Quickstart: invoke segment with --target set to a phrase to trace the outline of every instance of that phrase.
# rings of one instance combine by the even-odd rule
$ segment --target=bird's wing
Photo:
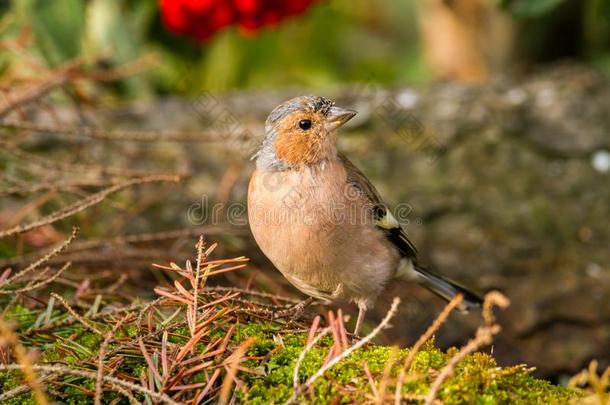
[[[417,250],[408,238],[406,233],[399,223],[392,214],[391,212],[382,201],[376,189],[359,169],[346,157],[342,154],[339,154],[339,158],[343,163],[347,172],[347,182],[362,194],[371,203],[375,224],[397,248],[403,257],[415,259],[417,255]]]

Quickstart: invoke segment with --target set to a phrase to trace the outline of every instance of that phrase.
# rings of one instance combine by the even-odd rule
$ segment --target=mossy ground
[[[293,372],[298,356],[303,350],[307,337],[307,333],[286,331],[286,324],[280,322],[244,323],[235,323],[229,346],[237,347],[249,337],[254,337],[256,342],[248,349],[246,360],[240,365],[250,371],[238,373],[244,385],[236,391],[236,402],[255,404],[284,403],[293,393]],[[534,378],[525,366],[499,367],[489,354],[474,353],[458,364],[454,375],[442,387],[438,397],[446,404],[549,404],[566,403],[580,395],[576,391],[553,385],[546,381]],[[361,403],[372,398],[372,389],[364,367],[365,362],[376,385],[380,381],[390,357],[396,358],[407,354],[408,350],[376,345],[367,345],[331,369],[315,383],[312,390],[300,396],[300,400],[315,404],[338,403]],[[49,342],[36,348],[41,351],[40,363],[60,363],[69,367],[90,368],[88,360],[98,352],[101,341],[100,337],[77,325],[59,329],[36,337],[35,341]],[[416,402],[427,393],[436,374],[456,352],[455,348],[443,353],[430,342],[419,351],[411,368],[408,381],[404,384],[403,392]],[[63,377],[48,385],[50,397],[60,403],[73,404],[91,404],[95,385],[94,381],[76,377]],[[334,343],[333,338],[328,336],[321,339],[305,358],[300,368],[299,379],[301,384],[322,366]],[[126,352],[123,363],[117,368],[117,374],[127,376],[136,381],[147,371],[146,363],[140,354]],[[24,383],[19,372],[0,373],[0,392],[6,392]],[[170,342],[178,347],[188,341],[188,330],[182,325],[171,333]],[[3,403],[10,405],[34,404],[33,396],[28,392]],[[12,313],[22,320],[32,318],[24,308],[19,307]],[[227,330],[226,325],[212,331],[214,340],[223,337]],[[116,393],[106,392],[103,397],[104,403],[110,403],[118,398]],[[202,372],[189,379],[192,384],[205,379]],[[390,369],[389,381],[398,374],[399,364]],[[131,339],[129,331],[133,328],[125,328],[122,338]],[[395,390],[391,382],[387,390]]]
[[[547,404],[566,403],[578,396],[576,392],[533,377],[525,366],[500,368],[489,354],[474,353],[459,364],[453,377],[444,384],[439,396],[445,404]],[[306,338],[305,334],[282,335],[274,324],[241,325],[235,339],[236,343],[248,336],[256,337],[256,342],[249,350],[249,356],[263,357],[263,360],[250,360],[243,365],[264,372],[264,376],[249,374],[241,376],[248,384],[249,392],[239,397],[242,401],[255,404],[284,403],[293,393],[293,372],[298,356],[302,352]],[[370,345],[359,350],[327,372],[325,376],[315,383],[312,393],[301,396],[301,400],[315,404],[338,403],[360,403],[371,398],[372,390],[363,366],[365,362],[377,382],[384,370],[394,347]],[[432,378],[458,350],[454,349],[443,352],[429,342],[417,355],[411,369],[414,379],[404,385],[403,392],[417,396],[423,396],[428,392]],[[300,368],[299,377],[301,384],[322,366],[333,344],[332,337],[322,338],[317,346],[308,353]],[[397,377],[399,364],[390,371],[390,377]],[[393,355],[406,356],[409,349],[403,349]]]

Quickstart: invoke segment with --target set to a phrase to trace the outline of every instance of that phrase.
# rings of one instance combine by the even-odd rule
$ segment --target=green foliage
[[[21,373],[13,372],[5,372],[0,374],[0,393],[7,392],[23,384],[23,377]],[[4,402],[3,401],[3,405],[36,405],[36,402],[32,393],[28,391],[28,393],[23,394]]]
[[[94,0],[86,2],[78,0],[26,0],[13,2],[10,12],[16,17],[7,33],[17,34],[24,27],[32,27],[35,35],[33,46],[53,65],[81,56],[90,58],[102,54],[110,55],[110,67],[132,62],[152,53],[158,55],[159,65],[149,74],[124,80],[116,89],[122,97],[145,97],[153,92],[199,94],[204,91],[248,87],[302,86],[325,87],[341,82],[370,81],[389,83],[426,80],[429,76],[423,68],[422,58],[418,51],[418,33],[414,4],[409,1],[382,0],[378,3],[348,1],[321,2],[304,15],[292,18],[273,28],[266,28],[251,37],[232,27],[220,32],[209,42],[198,44],[189,38],[174,36],[166,30],[161,21],[157,0]]]
[[[511,12],[520,17],[538,17],[547,14],[566,1],[567,0],[501,0],[500,4],[511,11]]]
[[[489,354],[473,353],[459,363],[453,376],[443,384],[439,397],[445,404],[531,404],[564,403],[579,396],[578,392],[551,384],[546,381],[534,378],[525,366],[499,367]],[[268,322],[236,323],[230,345],[234,348],[251,336],[256,340],[247,352],[248,358],[241,366],[256,372],[240,372],[239,377],[249,388],[237,395],[238,402],[255,404],[284,403],[293,393],[293,372],[298,358],[303,350],[307,334],[286,332],[284,323]],[[399,350],[388,346],[366,345],[328,371],[314,384],[312,393],[304,393],[299,399],[315,404],[336,403],[356,403],[364,401],[372,392],[369,380],[364,370],[364,363],[378,385],[392,352],[404,358],[408,353],[408,349]],[[101,337],[76,324],[55,330],[52,334],[36,334],[36,343],[42,351],[41,363],[60,363],[70,367],[82,367],[84,359],[94,358],[101,343]],[[428,342],[417,354],[410,370],[410,377],[403,387],[403,393],[422,397],[427,393],[437,373],[458,350],[453,348],[445,353],[434,346],[434,342]],[[73,376],[65,376],[55,383],[49,383],[52,390],[65,396],[61,403],[82,404],[91,403],[90,393],[95,389],[95,381]],[[299,383],[302,384],[323,365],[333,344],[332,336],[326,336],[306,355],[299,369]],[[139,380],[140,375],[147,373],[147,364],[138,353],[126,354],[116,373]],[[0,392],[5,392],[23,384],[23,376],[17,372],[0,372]],[[19,319],[20,329],[31,326],[31,313],[24,308],[16,306],[11,312],[12,319]],[[170,340],[182,344],[189,331],[181,326],[170,333]],[[10,405],[35,403],[31,393],[26,393],[5,402]],[[390,371],[390,378],[398,375],[401,362],[395,362]],[[103,397],[105,404],[116,398],[117,394],[107,391]],[[204,381],[204,374],[200,373],[192,377],[191,383]],[[219,328],[213,330],[220,337],[225,336],[225,329]],[[391,382],[388,389],[395,389]]]
[[[139,1],[137,7],[131,7],[124,1],[93,0],[89,3],[87,11],[87,20],[86,45],[88,53],[93,56],[99,53],[111,53],[113,65],[120,65],[135,61],[145,50],[147,30],[155,15],[157,2],[151,1]],[[122,84],[125,94],[146,97],[151,90],[150,83],[146,83],[145,78],[136,76],[127,78]]]
[[[12,2],[12,11],[15,23],[6,30],[16,36],[23,27],[31,27],[34,35],[34,47],[46,60],[52,66],[59,66],[70,60],[78,58],[93,58],[104,54],[106,63],[111,67],[123,65],[135,61],[145,53],[148,34],[148,30],[157,11],[157,2],[152,0],[143,0],[135,2],[129,2],[121,0],[94,0],[86,2],[81,0],[26,0]],[[151,91],[153,83],[142,77],[130,77],[120,82],[116,90],[123,96],[146,97]]]
[[[85,26],[85,3],[79,0],[57,0],[52,2],[44,0],[27,0],[20,2],[13,2],[19,10],[20,17],[29,19],[41,51],[52,66],[56,66],[69,59],[73,59],[82,53],[82,42]]]
[[[195,93],[203,89],[224,90],[236,87],[258,87],[303,86],[320,87],[331,86],[339,82],[366,81],[372,80],[384,83],[424,80],[421,57],[417,51],[417,26],[412,3],[382,0],[380,5],[367,2],[322,2],[303,16],[291,19],[275,28],[267,28],[250,37],[245,36],[236,29],[231,28],[220,33],[210,42],[199,46],[187,40],[158,36],[160,46],[156,47],[165,62],[159,71],[169,92],[172,88]],[[167,43],[181,42],[181,47],[166,47]]]
[[[417,2],[404,0],[354,1],[349,0],[321,1],[303,15],[288,19],[277,27],[265,28],[253,35],[245,35],[233,26],[223,30],[206,43],[200,44],[189,38],[174,36],[164,28],[156,0],[54,0],[15,0],[3,9],[5,23],[0,26],[3,35],[18,35],[24,27],[31,27],[34,34],[33,46],[53,67],[76,57],[92,58],[103,54],[108,56],[107,65],[113,67],[135,62],[148,55],[156,55],[159,62],[154,70],[141,76],[127,78],[112,86],[120,98],[146,98],[155,93],[196,95],[206,91],[222,91],[235,88],[303,87],[328,89],[338,83],[373,82],[385,85],[407,82],[413,83],[428,81],[433,77],[424,62],[420,46]],[[519,31],[520,57],[530,60],[538,60],[549,52],[546,48],[557,42],[574,43],[578,49],[568,49],[568,54],[607,68],[610,51],[610,2],[602,0],[496,0],[497,4],[507,10],[524,25]],[[0,54],[0,76],[10,62],[10,56]],[[557,29],[558,24],[568,24],[573,27],[567,32]]]
[[[564,403],[579,395],[575,392],[532,377],[526,366],[498,367],[492,356],[482,353],[474,353],[459,364],[454,375],[443,387],[439,395],[444,404],[529,404]],[[279,335],[273,324],[255,324],[237,327],[234,342],[238,343],[248,337],[253,336],[257,339],[255,345],[250,348],[249,356],[269,357],[261,362],[251,361],[246,365],[251,368],[264,371],[266,375],[262,377],[252,374],[244,374],[240,377],[249,384],[249,393],[241,398],[242,402],[254,404],[283,403],[291,396],[293,387],[293,371],[298,357],[303,350],[306,336],[302,334]],[[339,401],[336,403],[361,402],[372,391],[363,367],[364,362],[377,380],[385,369],[392,347],[370,345],[360,350],[328,371],[314,386],[315,397],[311,398],[306,394],[301,397],[303,401],[321,404]],[[404,385],[404,393],[424,395],[428,392],[435,370],[440,370],[458,349],[452,349],[444,353],[429,342],[417,355],[411,370],[418,378]],[[302,384],[322,366],[332,345],[332,338],[326,337],[307,354],[299,370],[299,380]],[[394,365],[390,375],[396,377],[399,371],[399,365]],[[400,355],[405,356],[409,350],[400,350]]]

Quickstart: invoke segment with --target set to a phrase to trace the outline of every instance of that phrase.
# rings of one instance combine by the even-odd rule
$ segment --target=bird
[[[287,100],[272,110],[265,122],[265,135],[252,159],[257,163],[248,186],[247,208],[249,224],[253,237],[264,254],[292,285],[310,297],[302,303],[306,306],[315,299],[327,303],[339,300],[352,302],[358,306],[358,314],[353,334],[359,336],[367,310],[373,307],[377,298],[391,281],[399,279],[417,282],[447,301],[459,294],[464,295],[458,310],[466,311],[481,306],[481,298],[476,293],[421,265],[418,260],[418,251],[369,179],[337,148],[337,130],[357,114],[355,110],[339,107],[331,100],[318,96],[306,95]]]

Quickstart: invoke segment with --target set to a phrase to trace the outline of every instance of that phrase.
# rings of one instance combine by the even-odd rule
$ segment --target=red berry
[[[187,21],[182,10],[182,4],[176,1],[168,0],[161,0],[161,6],[163,18],[164,22],[169,29],[174,32],[181,33],[185,33],[188,22]]]
[[[253,33],[265,25],[275,25],[288,16],[303,13],[316,0],[160,0],[160,7],[163,20],[168,29],[174,33],[188,35],[200,41],[204,41],[208,39],[219,30],[231,24],[237,24],[248,34]]]
[[[246,14],[250,13],[254,13],[261,8],[263,1],[259,0],[235,0],[235,7],[238,12]]]

